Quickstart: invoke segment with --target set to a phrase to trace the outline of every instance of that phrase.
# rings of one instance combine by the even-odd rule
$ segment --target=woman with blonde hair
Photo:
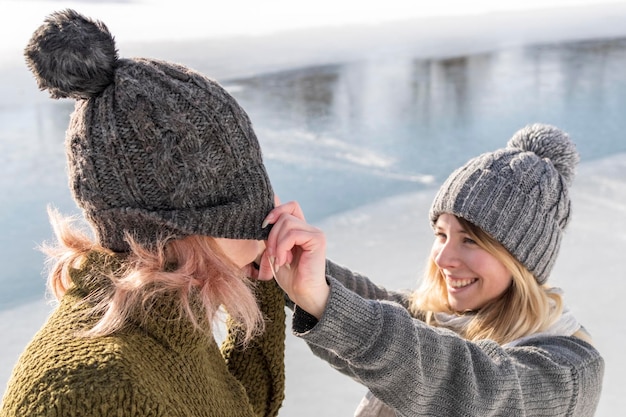
[[[77,100],[65,138],[71,192],[93,232],[85,233],[52,209],[50,213],[58,244],[45,247],[50,259],[49,288],[60,304],[26,348],[13,371],[0,407],[2,417],[53,416],[220,416],[241,417],[276,416],[284,397],[284,295],[274,282],[258,282],[257,261],[269,231],[262,228],[263,219],[274,206],[273,191],[263,163],[259,145],[247,114],[217,82],[181,65],[150,59],[118,59],[114,40],[105,25],[71,10],[53,13],[33,35],[24,54],[40,88],[48,90],[53,98],[72,98]],[[222,307],[228,313],[227,333],[220,349],[214,335]]]
[[[370,389],[354,414],[359,417],[384,416],[555,416],[588,417],[594,415],[601,391],[604,363],[586,331],[564,305],[561,291],[546,284],[559,250],[561,239],[572,213],[568,191],[579,156],[568,135],[553,126],[534,124],[519,130],[504,148],[477,156],[453,172],[439,189],[430,211],[430,221],[435,235],[425,276],[420,287],[414,293],[388,291],[360,275],[326,260],[324,232],[306,223],[297,202],[276,207],[265,220],[274,225],[266,245],[267,260],[261,266],[262,275],[273,265],[276,278],[294,304],[293,332],[308,343],[314,353]]]
[[[455,216],[451,221],[467,234],[467,239],[488,253],[503,265],[511,278],[511,282],[506,281],[507,288],[497,299],[482,308],[477,308],[478,300],[472,300],[475,306],[468,306],[464,309],[448,297],[446,277],[433,257],[429,258],[421,286],[412,294],[409,309],[416,316],[421,316],[426,323],[434,325],[441,325],[445,323],[447,327],[452,327],[454,322],[446,318],[446,314],[452,314],[456,316],[459,311],[476,312],[463,319],[459,319],[455,326],[457,331],[465,338],[469,340],[491,339],[501,344],[508,344],[527,335],[532,335],[542,331],[563,317],[563,308],[562,291],[545,284],[539,284],[533,275],[503,246],[481,229],[463,218]],[[590,337],[584,329],[573,320],[572,323],[576,336],[590,341]],[[437,250],[441,235],[438,230],[438,238],[433,250]]]

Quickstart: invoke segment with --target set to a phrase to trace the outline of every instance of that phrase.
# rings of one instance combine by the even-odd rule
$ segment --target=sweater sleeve
[[[394,301],[408,309],[410,302],[411,291],[407,290],[397,291],[392,291],[374,283],[368,278],[356,272],[354,272],[326,258],[326,276],[333,278],[352,291],[364,298],[369,299]],[[286,293],[285,295],[286,306],[294,311],[295,305]]]
[[[227,320],[228,334],[222,345],[221,350],[230,371],[240,382],[246,390],[249,399],[257,416],[276,416],[284,398],[285,373],[284,368],[285,328],[285,304],[284,293],[273,280],[266,282],[258,282],[257,291],[257,299],[262,312],[265,318],[265,331],[253,339],[248,346],[241,346],[242,332],[232,319]]]
[[[331,361],[369,389],[372,393],[402,416],[444,415],[449,416],[542,416],[547,415],[580,417],[593,415],[599,399],[604,366],[603,360],[595,349],[583,341],[573,337],[547,337],[534,339],[525,345],[506,349],[491,341],[469,342],[449,330],[432,327],[412,318],[404,308],[395,303],[364,299],[329,277],[331,292],[326,311],[319,322],[302,326],[301,310],[295,309],[293,325],[295,334],[323,352],[334,352]]]
[[[330,260],[326,260],[326,275],[333,278],[341,283],[344,287],[366,299],[379,300],[384,300],[396,302],[406,308],[409,306],[411,293],[409,290],[399,291],[392,291],[385,288],[374,283],[368,278],[356,272],[350,270]]]

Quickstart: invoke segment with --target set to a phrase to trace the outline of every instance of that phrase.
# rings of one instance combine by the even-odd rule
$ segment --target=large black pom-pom
[[[533,124],[523,128],[514,134],[507,144],[508,147],[516,148],[535,153],[538,157],[549,159],[568,185],[571,185],[574,177],[576,165],[579,163],[579,155],[574,144],[566,133],[553,126],[542,124]]]
[[[50,15],[34,33],[24,52],[28,66],[35,76],[40,89],[49,91],[52,98],[68,98],[83,99],[97,95],[113,82],[115,67],[118,59],[114,39],[105,25],[101,22],[87,18],[73,10],[67,9]]]

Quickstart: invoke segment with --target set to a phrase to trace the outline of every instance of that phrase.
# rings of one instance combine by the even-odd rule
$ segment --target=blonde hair
[[[138,244],[127,235],[131,250],[125,255],[116,254],[96,243],[84,232],[75,226],[76,218],[61,216],[56,210],[48,209],[50,220],[58,243],[53,246],[43,244],[42,249],[48,256],[49,269],[48,288],[59,301],[73,285],[69,272],[84,265],[87,257],[98,253],[108,259],[109,268],[95,273],[104,273],[106,280],[104,284],[99,282],[97,291],[92,291],[87,300],[95,303],[90,313],[100,317],[96,324],[84,332],[84,336],[93,337],[109,335],[123,328],[131,316],[143,319],[149,316],[152,302],[161,295],[174,294],[179,304],[182,319],[187,318],[195,327],[209,334],[218,317],[220,305],[244,331],[244,344],[263,330],[264,322],[254,294],[253,282],[245,277],[211,237],[195,235],[169,240],[150,250]],[[198,314],[197,304],[199,300],[202,312]]]
[[[528,335],[544,330],[557,320],[562,311],[562,300],[560,295],[549,291],[550,287],[546,285],[540,285],[529,271],[498,242],[478,227],[462,218],[456,217],[468,234],[478,245],[504,264],[512,276],[512,284],[499,298],[476,311],[460,313],[470,315],[470,319],[460,335],[469,340],[492,339],[501,345]],[[442,273],[430,256],[421,285],[412,295],[410,309],[413,314],[423,318],[427,323],[438,326],[433,313],[441,312],[456,314],[448,305],[446,284]]]

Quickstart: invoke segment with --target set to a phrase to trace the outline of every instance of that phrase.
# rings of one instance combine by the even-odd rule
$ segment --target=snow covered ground
[[[343,62],[377,54],[425,57],[464,54],[528,43],[626,36],[626,2],[565,1],[473,2],[473,9],[462,8],[467,2],[439,1],[437,10],[426,6],[427,2],[388,0],[385,9],[372,2],[316,2],[315,9],[303,9],[301,3],[290,1],[230,1],[228,7],[205,14],[193,13],[190,0],[179,0],[173,10],[169,1],[119,1],[115,2],[1,1],[5,24],[0,26],[0,111],[18,102],[23,105],[48,100],[37,90],[22,63],[21,49],[34,29],[49,12],[69,6],[106,22],[117,38],[121,56],[141,55],[181,61],[219,78],[232,78],[323,63]],[[626,342],[626,329],[621,318],[621,296],[626,287],[621,259],[626,248],[626,153],[581,164],[572,190],[573,218],[551,281],[565,289],[567,303],[592,334],[606,361],[605,386],[597,416],[604,417],[622,414],[621,398],[626,390],[622,376],[626,371],[626,361],[620,353]],[[329,257],[392,288],[414,288],[431,241],[426,214],[435,188],[388,198],[319,220],[318,225],[328,233]],[[287,396],[281,416],[351,415],[365,390],[312,356],[303,342],[289,336],[287,346]],[[51,307],[44,299],[0,309],[0,334],[4,335],[0,350],[0,387],[5,383],[21,350],[44,320]],[[209,64],[198,59],[199,51],[212,53],[213,59]]]

